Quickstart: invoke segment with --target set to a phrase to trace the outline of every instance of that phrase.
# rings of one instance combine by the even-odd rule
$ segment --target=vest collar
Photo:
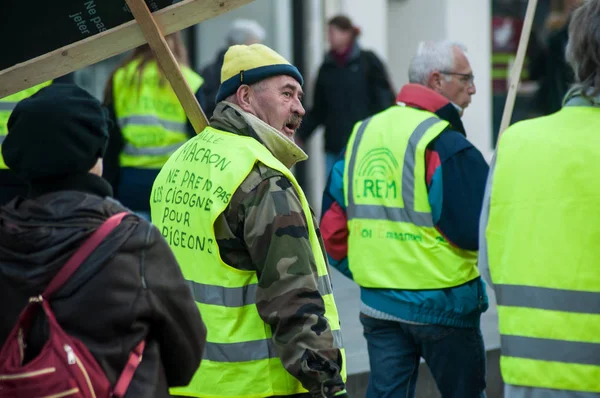
[[[459,107],[437,92],[425,86],[418,84],[407,84],[403,86],[396,99],[398,104],[428,111],[433,113],[440,118],[450,123],[453,129],[466,136],[466,132],[459,113]]]
[[[281,162],[287,167],[290,168],[299,161],[307,160],[308,156],[304,151],[291,140],[284,136],[280,132],[257,117],[243,110],[233,103],[223,101],[218,104],[212,117],[210,125],[215,128],[231,132],[240,135],[249,136],[255,138],[262,144]]]
[[[582,107],[600,107],[600,94],[598,94],[594,97],[589,97],[583,96],[581,88],[575,87],[568,92],[564,99],[563,104],[564,107],[571,107],[575,106]]]

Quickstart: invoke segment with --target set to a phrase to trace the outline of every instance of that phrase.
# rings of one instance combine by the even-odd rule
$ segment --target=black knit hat
[[[108,125],[107,114],[98,100],[83,89],[73,84],[60,84],[54,83],[41,90],[34,95],[18,103],[7,122],[8,133],[2,145],[2,154],[8,167],[27,181],[62,176],[87,173],[104,154],[108,143]]]

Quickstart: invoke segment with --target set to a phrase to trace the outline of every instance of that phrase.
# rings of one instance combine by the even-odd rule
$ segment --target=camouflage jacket
[[[279,172],[258,162],[233,195],[229,205],[215,222],[215,233],[222,258],[228,265],[240,269],[257,271],[258,280],[256,303],[261,318],[272,327],[273,340],[284,367],[315,397],[329,397],[345,389],[340,373],[342,358],[340,351],[335,345],[332,333],[324,314],[325,306],[317,286],[318,274],[314,255],[308,237],[307,223],[298,194],[288,179]],[[300,160],[304,160],[308,157],[299,147],[253,116],[249,115],[233,104],[222,102],[216,108],[210,124],[217,129],[255,138],[271,151],[287,168]],[[320,234],[317,230],[323,254],[325,250]],[[313,215],[314,226],[318,224]]]

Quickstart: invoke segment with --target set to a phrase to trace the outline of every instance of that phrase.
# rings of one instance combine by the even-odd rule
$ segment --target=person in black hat
[[[0,98],[0,149],[7,134],[7,124],[11,114],[18,102],[33,95],[46,86],[59,83],[74,83],[74,74],[70,73],[53,80],[47,81],[2,98]],[[27,184],[22,180],[11,170],[6,165],[0,151],[0,206],[7,203],[16,196],[21,195],[26,195],[27,191]]]
[[[18,196],[0,209],[0,302],[3,308],[0,323],[0,347],[4,344],[28,298],[40,294],[70,256],[108,218],[127,209],[111,197],[111,186],[102,177],[102,159],[108,140],[107,118],[100,103],[83,89],[71,84],[53,84],[19,103],[11,114],[8,124],[8,134],[1,147],[6,165],[30,185],[28,198]],[[201,362],[206,330],[198,310],[171,250],[155,226],[131,213],[118,226],[53,297],[52,307],[59,323],[68,334],[81,340],[94,356],[113,385],[127,361],[130,352],[142,339],[146,339],[146,348],[142,360],[128,389],[128,397],[170,397],[168,387],[187,385]],[[46,319],[39,316],[27,338],[25,358],[33,358],[38,354],[48,337]]]

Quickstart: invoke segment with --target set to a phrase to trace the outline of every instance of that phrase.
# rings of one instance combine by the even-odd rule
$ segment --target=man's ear
[[[442,81],[443,77],[441,73],[437,71],[435,71],[429,76],[428,86],[432,89],[437,92],[441,92],[442,90]]]
[[[247,85],[241,85],[238,89],[236,93],[236,97],[238,105],[243,110],[247,112],[251,112],[253,108],[251,102],[251,88]]]

